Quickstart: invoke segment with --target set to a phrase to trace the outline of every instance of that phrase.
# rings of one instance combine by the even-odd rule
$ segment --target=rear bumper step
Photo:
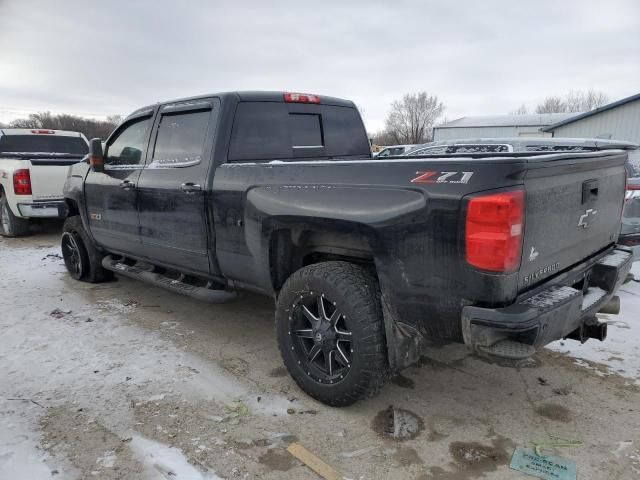
[[[203,301],[211,303],[225,303],[233,300],[237,298],[237,292],[210,288],[210,284],[205,287],[193,285],[183,281],[170,278],[161,274],[124,263],[121,259],[108,255],[102,259],[102,266],[106,269],[128,277],[138,279],[165,289],[188,296]]]
[[[576,339],[583,342],[590,338],[597,338],[603,341],[606,336],[606,324],[599,323],[595,315],[609,303],[615,292],[625,280],[632,264],[633,256],[629,250],[616,248],[598,261],[585,276],[588,288],[581,290],[565,285],[553,285],[532,296],[507,307],[497,309],[469,306],[463,308],[462,319],[464,340],[474,351],[497,357],[511,359],[523,359],[533,354],[536,350],[553,341],[564,338]]]

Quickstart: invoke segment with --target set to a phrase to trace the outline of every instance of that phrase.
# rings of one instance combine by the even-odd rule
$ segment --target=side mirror
[[[104,172],[104,159],[101,140],[99,138],[95,138],[90,141],[89,156],[89,164],[94,172]]]

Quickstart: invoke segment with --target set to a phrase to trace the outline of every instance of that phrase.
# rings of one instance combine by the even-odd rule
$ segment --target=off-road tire
[[[287,369],[300,388],[317,400],[331,406],[341,407],[350,405],[360,400],[376,395],[382,387],[388,375],[388,363],[379,285],[376,276],[367,268],[343,261],[330,261],[307,266],[295,272],[285,283],[278,296],[276,311],[276,326],[279,350]],[[343,324],[345,329],[351,332],[350,367],[344,377],[330,384],[320,379],[314,379],[304,364],[309,361],[309,356],[305,356],[296,343],[302,341],[295,336],[296,304],[308,293],[312,295],[324,294],[344,313]]]
[[[17,237],[29,235],[29,220],[24,218],[16,217],[9,206],[6,196],[0,190],[0,235],[7,237]]]
[[[107,270],[102,267],[102,260],[105,255],[97,249],[87,234],[79,216],[71,216],[66,219],[63,226],[62,253],[65,264],[71,276],[78,280],[93,283],[100,283],[113,279],[113,272]],[[66,234],[72,236],[78,247],[79,253],[82,263],[81,271],[75,271],[71,264],[69,253],[65,247],[65,238]]]

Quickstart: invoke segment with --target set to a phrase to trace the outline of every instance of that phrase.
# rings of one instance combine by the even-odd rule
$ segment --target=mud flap
[[[417,362],[421,357],[426,341],[425,337],[415,328],[405,323],[398,321],[395,313],[384,293],[381,296],[386,338],[388,361],[391,372],[397,372]]]

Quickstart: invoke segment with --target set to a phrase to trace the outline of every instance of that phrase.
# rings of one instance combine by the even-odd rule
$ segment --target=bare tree
[[[608,95],[601,91],[595,91],[590,89],[585,96],[584,111],[592,110],[598,108],[602,107],[610,102]]]
[[[597,91],[593,89],[586,90],[588,91],[572,90],[564,97],[554,96],[548,97],[540,104],[536,108],[536,113],[545,113],[584,112],[592,110],[602,106],[610,102],[608,97],[603,91]]]
[[[15,120],[10,123],[10,126],[16,128],[40,128],[76,131],[83,133],[88,139],[95,138],[106,139],[109,135],[121,121],[121,117],[117,115],[108,116],[106,120],[99,120],[87,118],[66,114],[60,114],[54,115],[47,111],[30,114],[28,118]]]
[[[603,92],[590,89],[586,92],[580,91],[571,91],[566,95],[567,112],[578,112],[589,111],[604,105],[609,102],[608,96]]]
[[[539,114],[550,113],[557,113],[566,112],[567,107],[564,101],[561,97],[557,96],[550,96],[546,98],[545,97],[544,101],[536,106],[535,112]]]
[[[414,94],[405,94],[401,100],[392,102],[391,110],[385,122],[385,131],[392,143],[401,144],[416,144],[430,141],[432,137],[432,128],[436,121],[442,114],[445,108],[443,103],[438,100],[437,96],[428,94],[427,92],[419,92]]]
[[[524,115],[528,114],[528,109],[527,107],[523,102],[519,107],[510,112],[511,115]]]

